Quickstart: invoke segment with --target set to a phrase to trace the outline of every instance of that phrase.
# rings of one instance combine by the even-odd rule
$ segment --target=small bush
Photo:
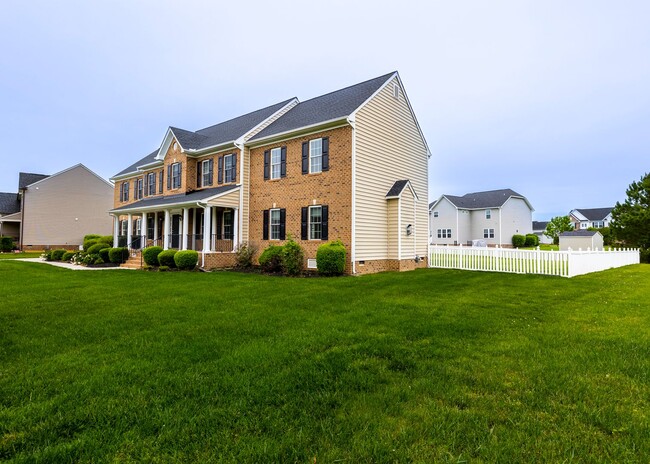
[[[258,260],[261,267],[264,272],[273,273],[282,271],[282,253],[283,247],[274,245],[270,245],[263,251]]]
[[[9,252],[13,250],[14,248],[14,243],[12,238],[7,236],[4,236],[0,237],[0,251],[5,252]]]
[[[243,243],[237,249],[235,253],[236,257],[236,267],[241,268],[250,268],[252,265],[253,257],[257,250],[255,246],[249,244]]]
[[[539,245],[539,239],[537,235],[533,234],[527,234],[525,237],[525,247],[535,247]]]
[[[100,250],[106,248],[107,248],[107,244],[103,242],[99,242],[91,246],[86,250],[85,251],[90,254],[99,254]]]
[[[174,255],[178,252],[174,249],[169,249],[163,251],[158,254],[158,262],[160,266],[165,266],[169,268],[175,268],[176,266],[174,259]]]
[[[83,241],[85,242],[89,240],[96,240],[100,238],[101,236],[98,234],[88,234],[84,236]]]
[[[85,252],[79,251],[74,254],[71,261],[75,264],[82,264],[83,262],[84,257],[85,259],[86,253]]]
[[[108,236],[103,236],[99,237],[98,241],[110,245],[112,248],[113,242],[113,236],[111,235],[106,235]]]
[[[47,250],[49,251],[45,251],[41,256],[46,260],[44,261],[52,261],[52,250]]]
[[[282,248],[282,267],[284,272],[288,275],[294,276],[298,275],[302,272],[303,268],[304,253],[300,245],[290,238],[289,238]]]
[[[104,264],[104,260],[100,257],[102,256],[98,256],[93,263],[93,264],[97,265],[102,264]]]
[[[198,262],[198,252],[193,250],[182,250],[184,251],[179,251],[174,254],[173,259],[175,263],[177,268],[181,270],[193,270],[196,266]]]
[[[150,266],[159,266],[158,256],[163,250],[163,248],[159,246],[152,246],[145,248],[142,252],[142,256],[145,263]]]
[[[88,266],[89,265],[96,264],[97,260],[101,260],[101,257],[97,254],[88,254],[82,259],[81,264]]]
[[[125,262],[128,258],[128,249],[121,247],[115,248],[109,248],[109,259],[111,263],[117,264],[121,264]]]
[[[71,260],[76,253],[76,252],[71,251],[67,251],[67,252],[63,254],[61,261],[67,262],[71,261]]]
[[[85,240],[83,243],[83,249],[84,251],[88,252],[89,248],[99,243],[98,239],[91,239],[89,240]]]
[[[54,261],[61,261],[61,260],[66,252],[68,251],[64,249],[56,249],[58,250],[53,250],[51,253],[51,260]]]
[[[650,264],[650,249],[641,249],[640,252],[640,261],[641,263]]]
[[[341,241],[329,242],[318,247],[316,258],[318,273],[324,276],[330,276],[341,275],[345,272],[346,252],[345,247]]]
[[[525,246],[526,240],[525,236],[523,235],[513,235],[512,240],[512,245],[516,248],[520,248]]]
[[[111,247],[106,247],[101,249],[100,248],[99,254],[103,261],[106,263],[110,262],[110,258],[109,254]]]

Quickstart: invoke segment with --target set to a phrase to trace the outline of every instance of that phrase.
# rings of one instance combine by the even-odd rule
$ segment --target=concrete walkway
[[[80,265],[73,264],[65,262],[60,262],[46,261],[41,258],[19,258],[14,261],[34,262],[47,264],[58,267],[74,270],[98,271],[103,270],[117,270],[126,269],[128,268],[114,267],[88,267]]]

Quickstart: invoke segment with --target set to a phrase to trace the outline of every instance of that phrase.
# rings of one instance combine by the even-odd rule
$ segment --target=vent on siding
[[[399,99],[399,85],[396,83],[394,83],[393,86],[393,94],[394,98]]]
[[[317,264],[316,259],[308,259],[307,262],[307,268],[310,269],[315,269],[317,268]]]

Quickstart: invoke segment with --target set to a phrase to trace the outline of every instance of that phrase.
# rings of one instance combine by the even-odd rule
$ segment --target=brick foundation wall
[[[204,263],[203,268],[209,270],[214,269],[227,268],[231,268],[235,266],[236,261],[236,257],[235,253],[206,253],[204,256]],[[199,254],[199,266],[201,266],[202,260]]]
[[[389,271],[408,271],[420,268],[426,268],[428,265],[428,260],[424,257],[417,264],[414,259],[392,260],[366,260],[364,264],[356,263],[356,271],[357,275],[369,274],[373,273]]]

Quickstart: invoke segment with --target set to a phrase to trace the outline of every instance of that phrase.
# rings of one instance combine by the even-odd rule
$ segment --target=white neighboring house
[[[533,229],[533,233],[538,236],[540,244],[552,244],[553,240],[544,234],[547,226],[550,221],[533,221],[532,225]]]
[[[575,230],[585,230],[589,228],[598,228],[609,227],[612,220],[612,216],[611,213],[614,207],[607,207],[603,208],[581,209],[574,209],[570,211],[569,216]]]
[[[430,243],[437,245],[471,245],[473,240],[483,240],[489,246],[512,246],[512,235],[519,234],[524,235],[533,233],[532,222],[533,207],[525,197],[510,189],[502,189],[490,191],[470,193],[463,196],[442,195],[438,200],[430,204],[429,212],[430,224]]]
[[[586,251],[587,249],[594,250],[604,250],[604,242],[602,234],[598,231],[578,230],[574,230],[576,231],[564,232],[559,235],[559,247],[560,251],[566,251],[570,249],[575,251],[580,250]]]

